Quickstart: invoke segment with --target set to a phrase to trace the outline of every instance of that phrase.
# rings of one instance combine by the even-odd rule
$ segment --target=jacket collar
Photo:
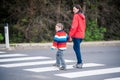
[[[60,31],[56,31],[58,32],[62,32],[64,30],[58,30]]]

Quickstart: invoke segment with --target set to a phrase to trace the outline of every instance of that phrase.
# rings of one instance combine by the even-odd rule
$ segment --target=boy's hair
[[[63,30],[64,29],[64,25],[61,23],[57,23],[56,26],[57,26]]]

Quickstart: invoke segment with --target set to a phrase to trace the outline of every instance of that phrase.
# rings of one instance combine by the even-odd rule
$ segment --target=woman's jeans
[[[56,63],[59,67],[61,64],[62,67],[66,67],[65,62],[63,58],[63,50],[58,49],[58,50],[56,54]]]
[[[80,45],[83,39],[79,38],[72,38],[73,42],[73,48],[76,54],[77,62],[77,64],[81,64],[82,63],[81,54]]]

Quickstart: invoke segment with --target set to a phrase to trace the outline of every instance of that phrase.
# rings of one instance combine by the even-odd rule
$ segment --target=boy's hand
[[[55,48],[51,48],[51,50],[55,50]]]

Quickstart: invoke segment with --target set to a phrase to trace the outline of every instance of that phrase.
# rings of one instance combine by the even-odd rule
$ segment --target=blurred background
[[[86,16],[87,24],[86,34],[85,41],[101,41],[116,40],[120,40],[120,0],[1,0],[0,5],[0,43],[4,43],[5,42],[4,27],[7,22],[9,25],[9,31],[10,43],[25,43],[34,42],[32,43],[41,42],[51,42],[55,33],[55,24],[58,22],[60,22],[64,24],[65,28],[64,30],[68,33],[71,26],[71,23],[73,15],[72,9],[74,4],[79,4],[82,6],[85,16]]]

